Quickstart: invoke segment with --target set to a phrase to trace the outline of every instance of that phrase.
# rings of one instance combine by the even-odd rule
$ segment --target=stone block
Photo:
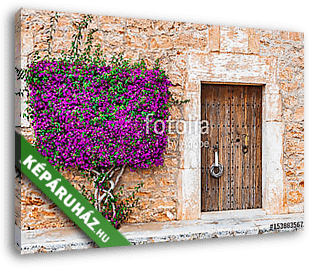
[[[201,82],[200,82],[196,79],[189,79],[189,80],[186,85],[186,91],[189,92],[200,92],[201,90],[200,91],[201,87]]]
[[[235,45],[234,38],[234,33],[235,27],[231,26],[221,26],[220,29],[220,52],[233,52],[234,50],[234,43]]]
[[[205,69],[209,63],[206,61],[207,57],[206,59],[207,54],[204,52],[197,52],[193,51],[189,53],[189,64],[192,70],[193,69]]]
[[[169,76],[169,78],[172,83],[174,87],[176,87],[180,86],[182,90],[183,87],[184,81],[184,80],[182,76],[183,75],[172,73],[170,73]]]
[[[174,120],[179,120],[183,118],[182,110],[181,110],[180,106],[172,106],[170,109],[171,119]]]
[[[61,30],[65,30],[69,28],[70,26],[71,28],[71,24],[72,20],[68,15],[61,14],[59,17],[57,25],[57,29]]]
[[[169,35],[173,34],[177,26],[177,22],[167,21],[163,21],[159,20],[161,21],[151,21],[156,32],[156,33],[161,34],[165,34]]]
[[[16,30],[15,31],[15,58],[17,58],[21,56],[21,46],[22,48],[21,41],[21,34],[20,29]]]
[[[298,191],[299,190],[295,190],[293,191],[289,191],[288,194],[288,202],[292,203],[293,204],[298,204],[302,202],[303,202],[303,196],[302,192]]]
[[[99,28],[101,24],[124,24],[125,22],[125,18],[112,16],[98,16],[98,20],[99,26]]]
[[[142,34],[149,37],[150,36],[154,34],[154,25],[153,20],[128,18],[129,19],[125,19],[126,23],[126,32],[129,33],[133,33],[138,34],[136,33]]]
[[[205,60],[203,55],[192,55],[189,63],[191,63],[189,73],[191,77],[194,72],[200,81],[212,82],[210,81],[225,83],[223,82],[236,83],[234,84],[241,83],[268,84],[272,83],[273,78],[276,73],[276,69],[274,65],[276,64],[276,59],[252,54],[231,54],[223,53],[221,54],[206,54]]]
[[[296,91],[297,91],[298,87],[298,82],[296,81],[292,82],[280,82],[280,84],[279,85],[281,90],[286,93],[292,93]]]
[[[296,105],[297,107],[298,101],[297,97],[290,95],[283,98],[283,105],[288,108],[294,108]]]
[[[220,50],[220,26],[210,26],[209,29],[209,47],[210,51],[215,52],[219,52]]]
[[[181,52],[177,50],[174,50],[172,51],[176,53],[173,56],[172,54],[173,59],[173,63],[171,62],[169,62],[171,70],[171,71],[176,72],[178,72],[184,75],[187,71],[187,61],[188,57],[187,52],[183,51]]]
[[[164,163],[164,167],[165,166],[168,168],[179,168],[179,158],[175,157],[165,157]]]
[[[26,56],[30,54],[33,50],[34,42],[34,38],[33,33],[29,32],[22,32],[21,35],[21,54],[22,56]]]
[[[303,213],[304,211],[304,204],[302,201],[301,203],[289,205],[289,213]]]
[[[289,32],[288,35],[289,39],[295,41],[303,41],[304,39],[304,34],[301,32]]]
[[[21,125],[21,99],[19,95],[15,95],[15,127],[20,127]]]
[[[126,34],[125,39],[126,46],[129,46],[134,49],[135,48],[143,49],[147,49],[148,47],[148,40],[139,36],[133,35],[127,35]]]
[[[283,170],[282,166],[283,150],[283,141],[284,123],[280,122],[263,122],[263,132],[262,136],[263,152],[262,166],[263,192],[263,207],[267,214],[275,214],[284,213],[283,204],[283,199],[284,195],[283,192],[284,188],[283,183]]]
[[[261,53],[260,52],[260,35],[256,33],[255,29],[249,29],[248,32],[249,36],[248,37],[248,53],[257,54]]]
[[[183,99],[185,100],[189,100],[189,102],[184,104],[183,105],[183,112],[184,120],[189,121],[196,121],[200,120],[201,116],[201,103],[200,92],[185,92]]]
[[[191,33],[189,33],[183,32],[185,33],[180,33],[175,36],[174,40],[174,44],[175,48],[179,48],[181,49],[186,48],[186,50],[188,50],[191,43]]]
[[[281,122],[282,120],[282,102],[281,95],[279,94],[271,93],[269,94],[265,94],[263,98],[263,117],[264,121],[272,121]]]
[[[233,52],[236,53],[248,53],[248,35],[247,28],[243,27],[235,27],[234,29]]]
[[[279,69],[279,79],[283,81],[291,82],[294,76],[294,72],[292,67],[289,66]]]
[[[296,56],[292,58],[292,65],[295,67],[297,67],[302,70],[303,68],[304,70],[304,56],[302,55],[298,56]]]
[[[161,36],[157,36],[150,39],[150,48],[153,49],[169,49],[173,48],[173,43],[171,37],[167,35],[159,35]]]
[[[199,33],[201,32],[193,32],[192,36],[191,37],[191,41],[189,45],[191,50],[192,49],[202,51],[208,51],[209,48],[208,43],[208,37],[207,32]]]
[[[180,136],[180,143],[179,141],[180,147],[180,168],[185,169],[199,169],[201,165],[201,146],[200,148],[201,141],[200,126],[200,122],[198,121],[186,121],[187,125],[190,129],[190,133],[189,131]]]
[[[294,121],[304,121],[304,107],[300,107],[298,108],[294,111],[293,118]]]
[[[208,26],[204,24],[193,23],[192,26],[192,28],[196,31],[204,31],[208,29]]]
[[[112,32],[106,35],[108,36],[105,37],[105,41],[104,45],[111,47],[119,47],[119,45],[124,45],[125,41],[124,35],[118,34],[114,32]]]
[[[182,187],[178,190],[178,196],[177,200],[178,202],[178,206],[181,205],[177,210],[177,220],[198,219],[200,218],[201,212],[200,199],[201,195],[200,190],[200,169],[182,169],[179,174],[178,182],[178,186]]]

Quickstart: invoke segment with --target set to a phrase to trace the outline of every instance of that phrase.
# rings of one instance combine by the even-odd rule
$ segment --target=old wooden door
[[[215,211],[262,208],[262,202],[262,127],[262,86],[237,85],[203,84],[201,96],[202,100],[201,117],[204,122],[204,126],[207,122],[208,128],[203,127],[201,136],[202,144],[202,211]],[[220,178],[216,178],[211,175],[210,170],[211,166],[215,163],[215,155],[214,151],[218,151],[219,162],[223,165],[223,173]],[[217,166],[213,172],[218,173]]]

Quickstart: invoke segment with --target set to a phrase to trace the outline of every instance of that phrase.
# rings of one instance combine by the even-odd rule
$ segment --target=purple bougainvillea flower
[[[27,79],[28,87],[30,91],[28,104],[30,108],[33,128],[35,133],[37,148],[52,164],[64,167],[77,167],[84,170],[109,167],[113,165],[121,166],[126,164],[132,168],[146,168],[163,164],[163,153],[167,144],[167,131],[155,132],[153,128],[156,120],[160,119],[165,127],[169,114],[169,93],[168,89],[171,84],[160,68],[147,69],[145,64],[131,64],[126,61],[112,65],[76,62],[61,59],[59,60],[42,60],[30,65]]]

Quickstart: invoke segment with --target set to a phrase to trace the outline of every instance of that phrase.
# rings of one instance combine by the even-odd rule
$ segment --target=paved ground
[[[287,223],[304,221],[304,214],[299,214],[277,215],[268,216],[262,211],[256,211],[252,210],[250,214],[238,211],[215,213],[208,213],[202,216],[201,220],[179,221],[163,222],[139,224],[132,224],[123,226],[120,231],[132,244],[141,244],[159,242],[176,241],[200,239],[221,237],[243,235],[249,235],[269,233],[284,231],[293,231],[303,229],[301,228],[288,228],[280,230],[271,230],[271,224],[278,223]]]
[[[266,215],[262,210],[251,210],[249,211],[236,211],[220,212],[203,214],[201,219],[197,220],[179,221],[161,222],[138,224],[128,224],[123,226],[120,231],[133,245],[160,242],[178,241],[200,239],[224,237],[228,236],[249,235],[272,233],[282,231],[294,231],[303,229],[301,228],[288,228],[280,230],[275,230],[271,229],[271,224],[283,223],[300,222],[304,222],[304,214]],[[20,232],[20,230],[16,225],[15,229],[16,247],[24,254],[43,252],[51,252],[65,250],[85,249],[97,247],[87,235],[77,228],[65,228],[50,230],[24,231]]]

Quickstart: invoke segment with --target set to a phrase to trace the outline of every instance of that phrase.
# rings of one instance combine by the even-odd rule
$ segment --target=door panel
[[[202,101],[201,116],[202,120],[207,120],[208,128],[208,133],[200,135],[204,146],[201,151],[202,157],[202,211],[213,211],[262,208],[261,161],[261,137],[262,89],[260,86],[228,85],[218,85],[220,84],[209,85],[203,84],[201,97]],[[214,178],[210,173],[210,169],[215,160],[214,147],[218,147],[219,161],[224,167],[223,175],[219,178]]]

